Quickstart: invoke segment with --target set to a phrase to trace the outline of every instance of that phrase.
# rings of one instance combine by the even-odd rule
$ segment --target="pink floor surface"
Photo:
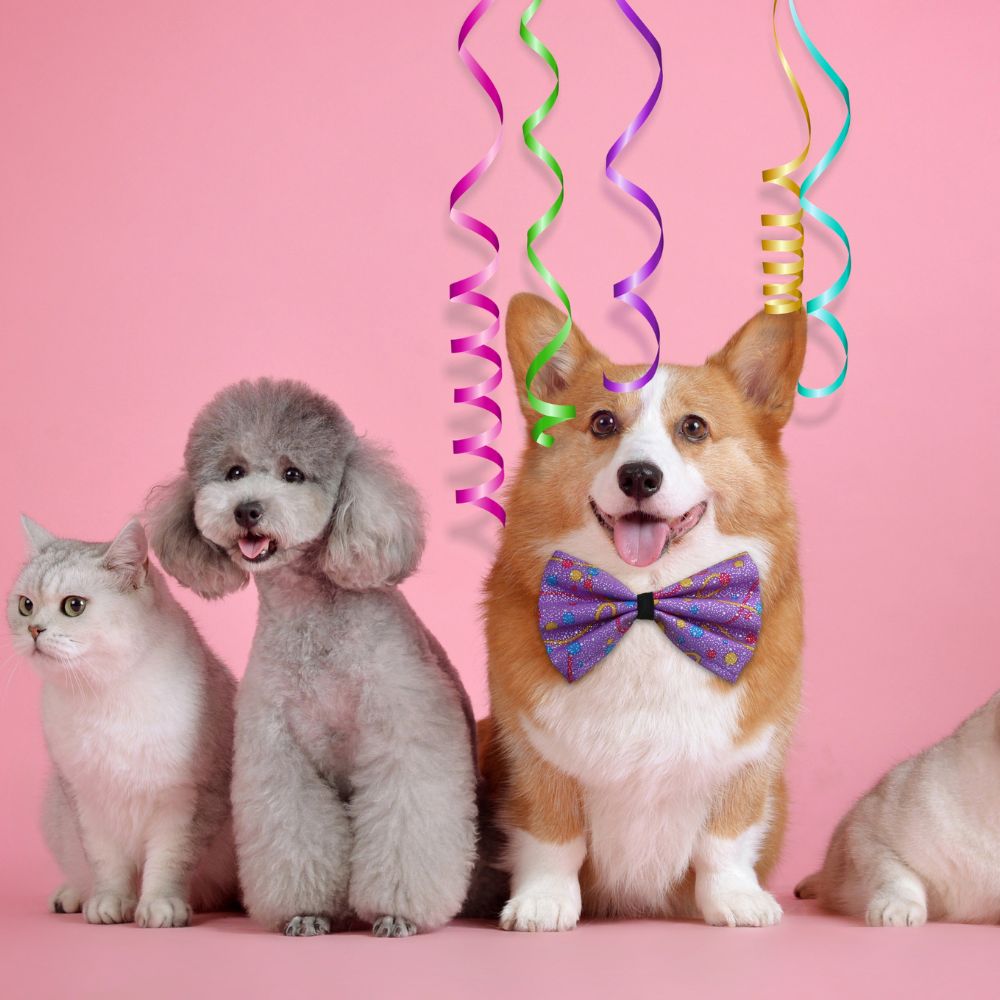
[[[377,940],[360,933],[313,939],[288,939],[264,932],[243,916],[203,916],[185,930],[146,931],[133,926],[89,927],[80,916],[49,916],[34,898],[10,900],[0,918],[0,994],[8,1000],[47,1000],[53,998],[148,1000],[212,997],[241,998],[400,998],[433,1000],[535,997],[622,1000],[650,997],[815,998],[963,998],[997,996],[996,959],[1000,928],[935,924],[919,929],[870,929],[850,920],[819,915],[812,906],[778,893],[787,915],[780,927],[731,931],[690,923],[633,922],[585,923],[572,933],[539,935],[507,934],[481,923],[459,922],[439,932],[405,940]]]

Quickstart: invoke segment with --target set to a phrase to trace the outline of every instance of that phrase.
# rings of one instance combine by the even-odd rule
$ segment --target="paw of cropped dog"
[[[407,937],[417,934],[417,925],[403,917],[389,915],[385,915],[376,920],[372,926],[372,934],[377,937]]]
[[[500,917],[501,929],[509,930],[537,932],[554,931],[566,931],[575,928],[579,920],[581,908],[580,900],[567,895],[545,894],[525,894],[512,897],[505,906]]]
[[[324,916],[316,915],[295,915],[286,925],[283,932],[285,936],[300,936],[304,937],[325,935],[331,933],[332,927],[330,919]]]
[[[702,906],[703,917],[706,923],[716,926],[743,927],[761,927],[774,925],[780,922],[783,914],[782,908],[771,894],[763,889],[735,889],[718,892],[710,897]]]

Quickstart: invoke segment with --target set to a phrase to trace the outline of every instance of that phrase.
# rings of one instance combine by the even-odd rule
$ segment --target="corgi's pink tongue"
[[[270,543],[268,537],[241,537],[238,541],[239,548],[244,557],[248,559],[256,559]]]
[[[620,517],[615,522],[613,532],[614,545],[622,560],[634,566],[641,567],[649,565],[657,560],[661,554],[666,543],[669,530],[668,521]]]

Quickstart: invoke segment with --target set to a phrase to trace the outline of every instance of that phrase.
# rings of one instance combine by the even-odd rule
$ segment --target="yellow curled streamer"
[[[803,210],[799,204],[801,186],[789,175],[805,163],[811,144],[811,118],[806,100],[781,46],[777,28],[776,15],[778,0],[774,0],[772,11],[772,28],[776,50],[784,71],[794,90],[805,117],[807,128],[807,139],[804,149],[797,157],[779,166],[761,171],[764,183],[772,183],[792,193],[799,207],[796,212],[789,214],[766,213],[760,216],[763,228],[775,227],[793,230],[798,234],[796,238],[762,238],[761,245],[765,254],[779,253],[796,255],[797,261],[763,261],[764,276],[779,276],[790,279],[782,281],[765,281],[762,288],[765,299],[764,312],[772,314],[792,313],[803,308],[801,287],[804,265],[804,241]]]

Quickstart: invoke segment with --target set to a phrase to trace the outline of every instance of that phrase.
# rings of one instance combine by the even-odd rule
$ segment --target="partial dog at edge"
[[[701,367],[666,366],[640,391],[618,394],[603,388],[602,372],[619,381],[636,379],[643,369],[614,366],[574,327],[565,345],[536,378],[532,389],[545,400],[576,405],[577,418],[554,428],[555,446],[548,450],[529,441],[507,503],[508,521],[486,592],[491,717],[481,723],[481,758],[506,836],[512,891],[500,920],[506,930],[570,930],[583,914],[600,917],[702,916],[710,925],[759,926],[779,922],[782,908],[761,885],[778,858],[786,812],[783,767],[800,695],[802,599],[797,558],[797,529],[779,437],[791,414],[807,339],[802,312],[786,315],[756,315]],[[652,621],[637,621],[613,650],[586,676],[570,685],[549,661],[538,630],[538,597],[543,567],[559,549],[612,574],[635,592],[654,591],[745,550],[760,571],[763,623],[755,654],[734,685],[718,678],[678,651]],[[514,296],[507,312],[507,346],[524,416],[530,425],[537,417],[523,394],[527,364],[566,321],[564,315],[537,296]]]
[[[360,438],[337,406],[300,383],[262,379],[225,388],[199,413],[189,434],[183,474],[152,498],[151,542],[165,570],[206,598],[218,597],[243,587],[253,574],[259,594],[258,623],[250,658],[237,698],[233,803],[239,870],[246,907],[258,921],[293,936],[323,934],[347,925],[355,917],[371,923],[375,935],[399,937],[442,925],[459,911],[468,887],[476,853],[476,780],[473,719],[465,690],[442,648],[422,624],[395,585],[415,571],[424,543],[422,512],[416,493],[382,451]]]

